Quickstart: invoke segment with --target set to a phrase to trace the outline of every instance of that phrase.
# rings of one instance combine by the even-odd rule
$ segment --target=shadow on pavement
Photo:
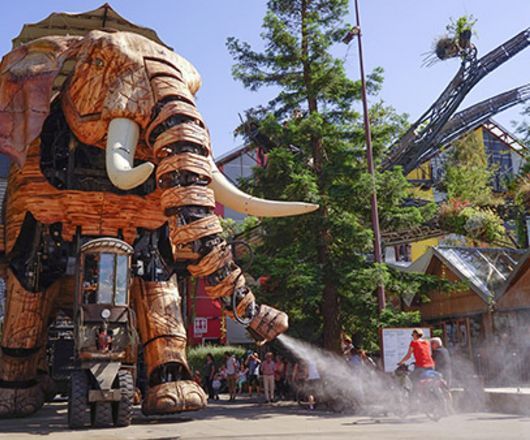
[[[320,410],[311,410],[304,408],[293,402],[279,402],[271,404],[266,404],[254,399],[242,398],[233,402],[225,400],[210,402],[207,409],[193,412],[164,416],[155,416],[147,417],[142,415],[139,407],[135,407],[132,425],[179,424],[202,420],[215,419],[226,419],[251,420],[268,419],[284,415],[297,415],[308,419],[323,418],[330,419],[344,417],[348,413],[336,413]],[[34,415],[24,418],[2,419],[0,425],[0,433],[28,433],[45,436],[60,432],[71,432],[67,424],[67,402],[63,400],[46,404],[43,408]],[[351,413],[352,418],[356,415]]]
[[[347,423],[342,423],[343,426],[374,425],[395,425],[416,424],[427,423],[431,421],[428,418],[414,417],[401,418],[397,417],[368,417],[366,418],[361,418],[357,420]]]
[[[324,418],[328,419],[339,418],[349,415],[353,416],[356,414],[346,412],[336,413],[331,411],[318,408],[314,410],[310,410],[292,401],[284,401],[268,404],[259,401],[242,398],[233,402],[227,401],[220,401],[210,402],[207,410],[197,413],[197,419],[231,418],[235,417],[238,419],[265,419],[285,415],[297,415],[309,418]]]
[[[484,421],[490,421],[507,420],[511,420],[530,421],[530,417],[522,415],[506,415],[488,416],[484,415],[482,416],[478,416],[470,417],[469,420]]]
[[[0,425],[0,433],[29,433],[39,435],[49,435],[59,431],[63,431],[68,429],[67,424],[66,403],[60,403],[56,405],[47,405],[34,415],[24,418],[20,418],[2,419]]]
[[[433,423],[426,417],[422,415],[413,415],[403,418],[367,408],[361,413],[348,412],[336,413],[320,409],[310,410],[293,402],[279,402],[272,404],[267,404],[255,399],[241,398],[233,402],[226,400],[210,402],[207,409],[195,412],[189,412],[166,416],[158,416],[146,417],[142,415],[139,407],[135,407],[133,422],[133,426],[142,426],[149,427],[154,426],[187,424],[195,421],[208,420],[216,421],[247,420],[266,420],[286,416],[294,416],[302,421],[339,419],[342,426],[378,426],[419,426]],[[9,433],[13,434],[28,433],[45,436],[61,432],[72,432],[67,425],[67,401],[56,401],[47,405],[36,414],[27,418],[3,419],[0,424],[0,433]],[[530,418],[513,415],[471,413],[464,415],[469,422],[498,421],[512,421],[529,422]],[[116,428],[97,430],[103,434],[111,430],[116,433]],[[447,418],[450,424],[452,416]]]

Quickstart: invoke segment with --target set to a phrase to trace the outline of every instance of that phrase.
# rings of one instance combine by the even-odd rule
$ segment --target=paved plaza
[[[392,439],[422,440],[429,439],[478,439],[483,440],[530,439],[530,417],[490,413],[472,413],[456,415],[434,422],[420,415],[402,419],[391,416],[384,417],[337,414],[320,411],[309,411],[298,406],[284,403],[269,405],[246,400],[233,402],[222,401],[211,404],[207,410],[172,417],[144,418],[136,408],[133,425],[127,428],[75,431],[69,430],[67,426],[65,402],[57,402],[48,405],[35,416],[24,419],[0,420],[0,440],[11,440],[37,438],[51,438],[61,440],[89,439],[94,440],[125,439],[171,440],[175,439],[290,439]]]

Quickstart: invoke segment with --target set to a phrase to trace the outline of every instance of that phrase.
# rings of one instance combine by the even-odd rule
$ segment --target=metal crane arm
[[[469,92],[481,79],[508,60],[527,47],[530,43],[530,28],[523,31],[478,60],[474,56],[463,59],[460,69],[440,96],[422,116],[416,121],[399,141],[395,143],[383,164],[384,170],[396,165],[403,166],[405,175],[420,164],[420,159],[424,161],[425,153],[431,148],[436,138],[458,106]]]

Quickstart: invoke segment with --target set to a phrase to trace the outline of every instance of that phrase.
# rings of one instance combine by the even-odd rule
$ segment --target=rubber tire
[[[335,413],[341,413],[345,412],[347,408],[347,404],[346,401],[341,400],[340,397],[337,399],[333,399],[328,402],[328,406],[331,411]]]
[[[70,382],[70,388],[68,404],[68,424],[71,429],[83,428],[90,425],[90,405],[88,401],[88,394],[89,386],[87,374],[84,370],[77,370],[72,372]]]
[[[118,383],[121,394],[121,400],[118,402],[113,404],[114,408],[114,419],[116,427],[125,427],[130,425],[132,420],[133,407],[133,403],[135,391],[132,374],[130,371],[122,369],[118,374]]]
[[[113,421],[112,402],[95,402],[93,409],[93,416],[92,423],[93,427],[98,428],[106,428],[113,427],[114,425]]]
[[[395,407],[394,411],[397,416],[402,419],[406,418],[408,414],[409,414],[411,410],[410,405],[410,401],[411,397],[409,391],[403,389],[399,389],[395,391],[397,394],[394,403]]]
[[[436,386],[432,386],[426,393],[426,397],[425,401],[426,409],[425,413],[430,419],[437,422],[445,415],[446,407],[445,397],[441,389]]]

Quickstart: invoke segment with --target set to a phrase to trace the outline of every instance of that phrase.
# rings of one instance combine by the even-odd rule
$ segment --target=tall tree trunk
[[[319,220],[317,224],[318,249],[317,254],[318,264],[322,271],[323,295],[321,306],[321,311],[323,319],[323,348],[333,351],[340,352],[339,300],[334,273],[330,259],[330,247],[331,237],[329,226],[326,191],[323,173],[323,163],[325,159],[323,142],[321,137],[313,135],[311,139],[314,171],[317,175],[317,180],[320,199]],[[308,105],[309,114],[318,113],[318,104],[312,80],[311,67],[309,57],[309,38],[307,28],[307,11],[311,0],[302,0],[301,17],[301,49],[303,65],[303,73]]]

